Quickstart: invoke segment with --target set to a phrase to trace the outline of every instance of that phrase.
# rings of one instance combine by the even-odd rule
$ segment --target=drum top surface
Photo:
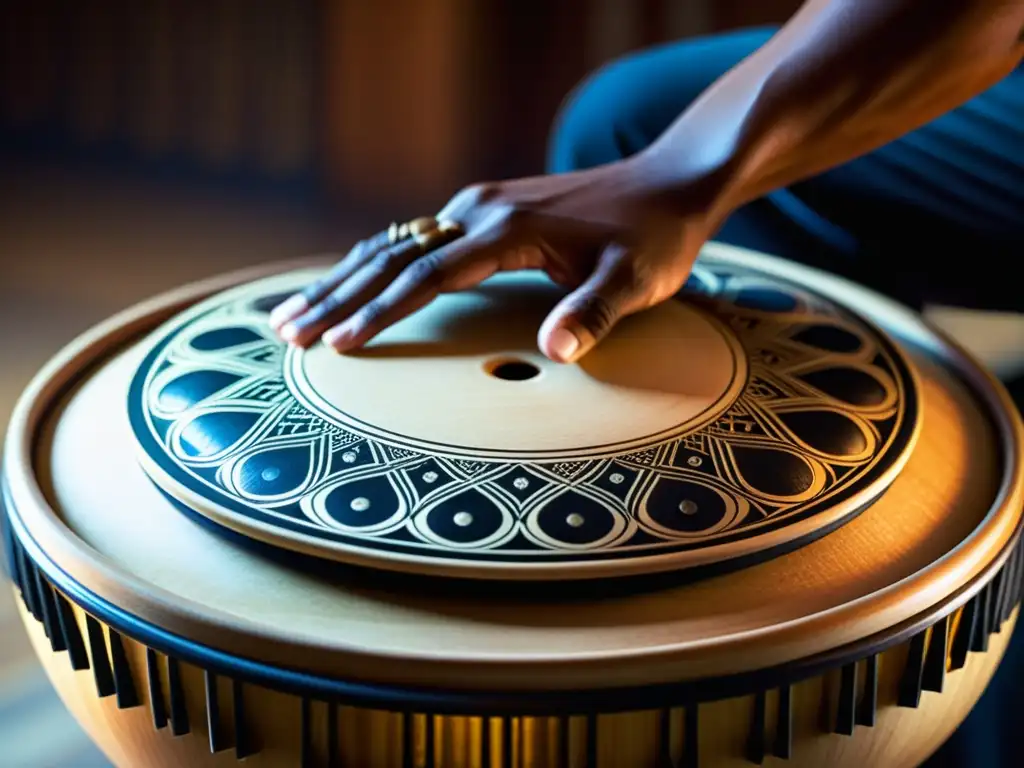
[[[1019,425],[985,394],[989,379],[910,314],[873,294],[826,277],[806,277],[819,293],[839,296],[891,331],[913,367],[920,404],[919,431],[905,466],[885,493],[843,526],[789,553],[720,576],[619,592],[601,581],[569,597],[528,584],[507,592],[490,583],[391,575],[370,569],[345,569],[334,575],[310,573],[213,533],[177,508],[142,469],[125,395],[153,352],[153,329],[211,288],[188,289],[115,319],[68,349],[29,389],[12,422],[5,458],[8,509],[23,540],[58,584],[75,584],[133,617],[199,644],[264,662],[357,679],[473,690],[563,688],[644,684],[758,669],[859,641],[929,610],[979,575],[1004,549],[1020,519]],[[709,248],[727,264],[766,266],[794,279],[801,274],[780,262],[727,249]]]
[[[537,353],[536,330],[560,296],[559,289],[534,274],[501,275],[472,290],[445,295],[356,352],[340,356],[320,343],[302,351],[277,340],[267,326],[267,308],[312,279],[312,272],[288,274],[251,284],[201,302],[155,332],[128,394],[128,408],[145,469],[162,491],[197,514],[267,544],[319,557],[392,570],[498,579],[572,579],[672,570],[760,556],[820,534],[870,505],[892,480],[911,450],[918,420],[916,384],[904,358],[883,334],[826,298],[753,269],[721,264],[696,269],[688,295],[626,320],[578,365],[555,365]]]

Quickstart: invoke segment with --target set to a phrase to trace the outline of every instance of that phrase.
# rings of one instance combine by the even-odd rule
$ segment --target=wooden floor
[[[184,189],[24,170],[0,179],[4,193],[0,202],[0,429],[5,428],[15,400],[40,365],[76,335],[111,314],[149,296],[196,279],[256,263],[284,259],[345,246],[335,235],[340,227],[326,225],[309,212],[279,203],[230,201]],[[0,591],[0,767],[5,768],[96,768],[109,765],[63,708],[35,660],[14,609],[12,593],[4,586]]]
[[[193,191],[35,171],[19,171],[0,180],[4,194],[0,200],[0,426],[6,425],[15,398],[46,359],[77,334],[112,313],[154,293],[233,268],[345,247],[344,230],[357,231],[353,224],[326,223],[308,212],[280,204],[231,201]],[[0,767],[5,768],[91,768],[108,765],[65,711],[35,662],[16,616],[10,590],[0,588]],[[945,312],[941,322],[999,372],[1007,373],[1019,365],[1024,344],[1024,319],[1013,317],[991,317]]]

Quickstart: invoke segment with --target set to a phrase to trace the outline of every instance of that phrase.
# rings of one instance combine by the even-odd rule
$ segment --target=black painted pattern
[[[118,632],[108,627],[108,637],[111,655],[111,664],[117,704],[118,708],[125,709],[139,706],[140,700],[136,690],[133,676],[121,636]]]
[[[65,639],[65,643],[72,669],[77,671],[89,669],[89,659],[85,649],[85,644],[71,604],[61,593],[55,590],[55,595],[61,631]]]
[[[220,708],[218,696],[218,685],[217,676],[207,669],[204,673],[204,680],[207,728],[209,740],[209,746],[211,753],[217,753],[227,748],[225,742],[220,733]]]
[[[766,704],[767,699],[765,691],[758,691],[754,697],[754,705],[747,745],[747,760],[753,764],[762,765],[766,752],[765,736]]]
[[[931,628],[922,679],[922,690],[931,692],[942,693],[944,687],[946,670],[946,663],[948,656],[948,645],[949,617],[944,617]],[[1001,581],[1002,572],[996,576]]]
[[[834,732],[841,735],[852,735],[855,727],[857,668],[856,662],[851,662],[842,667],[840,679],[840,688],[838,698],[838,708]]]
[[[792,753],[793,745],[793,713],[792,690],[791,685],[785,685],[779,689],[777,724],[775,738],[773,744],[773,755],[782,759],[789,759]]]
[[[864,660],[865,673],[864,689],[857,709],[856,724],[862,726],[873,727],[876,721],[878,704],[878,659],[876,654],[872,654]]]
[[[173,657],[166,657],[167,665],[168,687],[170,703],[170,723],[171,733],[175,736],[182,736],[191,732],[189,714],[180,671],[179,661]]]
[[[103,634],[103,625],[92,616],[86,615],[86,625],[89,650],[96,689],[98,694],[101,698],[113,695],[115,691],[114,681],[106,644]]]
[[[169,722],[163,694],[163,688],[161,680],[159,662],[156,651],[148,647],[146,653],[148,686],[150,707],[155,728],[159,730],[165,728]]]
[[[234,745],[236,756],[240,760],[257,753],[258,749],[254,746],[253,737],[247,723],[243,682],[236,680],[232,680],[233,725]]]
[[[903,675],[900,681],[898,700],[898,706],[916,708],[919,704],[921,698],[925,659],[925,645],[927,630],[921,630],[911,641]]]
[[[137,440],[164,474],[242,519],[365,551],[396,552],[465,563],[588,562],[689,551],[760,536],[835,508],[877,480],[906,450],[917,420],[917,392],[902,355],[873,327],[818,296],[740,268],[695,268],[686,297],[731,329],[744,347],[750,374],[736,401],[719,417],[694,431],[617,453],[586,451],[569,458],[496,461],[450,455],[398,435],[386,438],[332,422],[328,415],[311,411],[286,374],[290,352],[267,328],[259,295],[217,300],[201,305],[162,337],[140,368],[131,388],[129,411]]]

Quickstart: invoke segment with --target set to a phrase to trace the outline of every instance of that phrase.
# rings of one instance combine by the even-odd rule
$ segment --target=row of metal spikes
[[[118,708],[130,708],[142,705],[120,633],[102,624],[86,612],[86,634],[84,639],[70,603],[60,591],[54,588],[8,530],[4,540],[12,579],[18,587],[28,612],[41,623],[54,653],[67,652],[73,670],[92,670],[99,697],[115,696]],[[942,693],[946,673],[964,667],[969,652],[986,652],[990,635],[999,631],[1021,599],[1024,582],[1024,549],[1019,544],[998,575],[964,605],[950,640],[951,615],[911,638],[906,664],[899,684],[898,707],[918,707],[924,691]],[[834,722],[823,726],[837,734],[852,736],[856,726],[874,726],[877,714],[878,658],[874,655],[846,665],[841,669],[838,705]],[[166,707],[158,652],[147,647],[147,684],[154,727],[168,728],[173,736],[190,734],[190,723],[178,659],[164,656],[168,693]],[[792,684],[779,687],[774,735],[767,737],[767,695],[764,691],[754,694],[754,710],[746,748],[747,761],[760,765],[768,754],[789,760],[793,747]],[[230,739],[221,723],[217,674],[204,670],[206,714],[210,752],[216,753],[233,748],[239,760],[259,750],[246,723],[242,681],[230,680],[233,701]],[[670,735],[674,708],[661,710],[659,768],[698,768],[699,705],[693,702],[683,707],[683,749],[678,758],[673,753]],[[514,717],[484,718],[479,748],[480,764],[497,768],[514,768]],[[414,713],[403,713],[402,746],[403,768],[435,768],[435,718],[427,714],[423,766],[416,765]],[[312,728],[312,699],[303,698],[301,704],[300,768],[315,768]],[[336,702],[327,702],[327,768],[341,768]],[[585,715],[585,766],[598,768],[597,714]],[[570,716],[559,718],[560,765],[570,766]],[[490,722],[501,720],[500,759],[493,766]],[[864,665],[864,684],[858,701],[858,667]]]

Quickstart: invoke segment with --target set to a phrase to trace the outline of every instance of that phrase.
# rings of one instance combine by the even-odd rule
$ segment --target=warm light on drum
[[[42,371],[23,396],[7,435],[3,481],[5,559],[29,635],[55,688],[81,725],[117,766],[368,766],[372,768],[695,768],[750,765],[915,767],[937,748],[967,716],[998,666],[1015,623],[1022,585],[1022,425],[1000,384],[915,314],[855,285],[763,255],[710,244],[680,298],[629,320],[577,365],[554,365],[536,351],[536,328],[559,293],[531,274],[498,276],[476,290],[445,296],[351,355],[286,348],[267,327],[268,310],[319,270],[270,268],[187,287],[121,314],[75,341]]]

